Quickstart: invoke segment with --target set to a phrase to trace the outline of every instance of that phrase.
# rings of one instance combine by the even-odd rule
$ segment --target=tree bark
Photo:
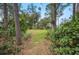
[[[8,27],[8,12],[7,3],[4,3],[3,6],[3,14],[4,18],[3,19],[3,23],[4,35],[5,40],[9,38],[7,37],[8,33],[7,34]]]
[[[3,12],[4,10],[4,15],[3,24],[4,30],[7,30],[8,24],[8,12],[7,3],[2,4],[4,5]]]
[[[55,30],[56,28],[56,3],[53,3],[52,6],[52,12],[51,16],[52,20],[52,29]]]
[[[73,18],[75,21],[75,3],[73,3]]]
[[[16,3],[14,3],[14,15],[15,23],[16,35],[16,43],[17,45],[21,45],[22,41],[21,43],[21,32],[20,28],[19,15],[19,11],[18,4]]]
[[[76,11],[74,12],[79,13],[79,3],[75,3],[76,7],[75,8]]]

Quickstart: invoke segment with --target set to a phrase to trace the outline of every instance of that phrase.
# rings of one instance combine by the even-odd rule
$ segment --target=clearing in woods
[[[50,53],[49,47],[51,43],[50,42],[49,40],[45,39],[47,32],[47,30],[29,30],[26,32],[31,33],[31,38],[30,38],[24,42],[23,43],[23,48],[20,53],[20,54],[25,55],[49,55]]]

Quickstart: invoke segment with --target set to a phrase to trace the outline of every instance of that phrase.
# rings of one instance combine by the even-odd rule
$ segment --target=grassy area
[[[32,39],[33,44],[34,43],[38,43],[44,40],[47,33],[47,30],[40,30],[36,29],[38,30],[28,30],[27,33],[31,33]]]
[[[31,39],[26,40],[23,45],[23,49],[21,50],[20,54],[27,55],[47,55],[51,54],[50,49],[49,51],[49,47],[51,43],[51,42],[45,39],[46,35],[48,30],[40,30],[36,29],[38,30],[33,29],[31,30],[27,30],[25,35],[28,36],[26,35],[31,34]],[[41,48],[40,49],[40,47],[41,47]]]

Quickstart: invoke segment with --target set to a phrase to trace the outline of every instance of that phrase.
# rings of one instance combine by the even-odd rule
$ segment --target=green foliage
[[[16,48],[14,44],[16,43],[13,41],[16,41],[11,38],[9,38],[6,40],[1,38],[0,41],[2,39],[0,46],[0,55],[4,54],[2,55],[11,54],[16,54]]]
[[[24,20],[24,16],[23,19],[21,14],[20,17],[21,20],[20,21],[20,26],[22,33],[25,33],[27,29],[27,26],[28,28],[25,18]]]
[[[2,35],[3,30],[1,26],[0,28],[0,38]]]
[[[34,36],[30,38],[32,38],[32,42],[34,43],[38,43],[42,42],[45,38],[47,33],[47,30],[44,30],[37,29],[33,30],[28,30],[27,33],[31,33],[31,36]]]
[[[79,41],[79,19],[77,16],[75,20],[74,19],[69,21],[65,22],[62,24],[57,28],[56,29],[55,31],[50,31],[49,34],[50,35],[48,35],[52,42],[51,48],[51,52],[52,51],[56,54],[79,54],[79,45],[78,47]]]
[[[73,48],[75,47],[72,48],[68,47],[62,47],[56,48],[58,47],[53,48],[55,47],[51,48],[52,49],[54,54],[65,55],[75,55],[73,54],[78,55],[79,53],[79,46],[77,47]]]
[[[31,38],[31,33],[27,31],[26,30],[26,34],[25,32],[23,39],[25,40],[29,40],[27,39]]]
[[[50,21],[51,23],[50,18],[51,17],[45,17],[39,21],[37,25],[38,28],[41,29],[47,29],[51,28],[50,24],[51,25]]]
[[[8,27],[5,31],[2,26],[1,24],[0,31],[0,39],[5,38],[7,39],[0,41],[2,42],[4,42],[0,44],[0,54],[16,54],[16,50],[18,53],[20,50],[20,48],[18,48],[16,49],[15,43],[16,39],[15,41],[14,38],[16,34],[14,33],[16,33],[15,30],[15,25],[14,20],[12,20],[10,19],[8,23]],[[21,26],[21,30],[22,36],[23,34],[27,29],[26,25],[25,20],[21,20],[20,22]]]

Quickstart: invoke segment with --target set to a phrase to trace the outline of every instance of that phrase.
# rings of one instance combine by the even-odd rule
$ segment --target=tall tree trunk
[[[7,3],[4,3],[3,6],[3,15],[4,13],[3,24],[4,34],[4,38],[7,39],[8,37],[7,38],[8,32],[7,34],[8,26],[8,12]]]
[[[52,6],[52,11],[50,12],[52,12],[51,16],[52,20],[52,29],[55,30],[56,26],[56,3],[53,3]]]
[[[4,5],[3,12],[4,10],[4,15],[3,24],[4,30],[7,30],[8,24],[8,12],[7,3],[4,3],[3,7]]]
[[[75,11],[76,9],[76,11],[74,12],[79,13],[79,3],[76,3]]]
[[[79,3],[77,3],[77,13],[79,13]]]
[[[76,4],[74,2],[73,4],[73,18],[75,21],[75,8]]]
[[[75,12],[77,17],[79,17],[79,3],[75,3]]]
[[[19,15],[19,11],[18,4],[16,3],[14,3],[14,15],[15,23],[16,35],[16,43],[17,45],[21,45],[21,32],[20,28]]]

